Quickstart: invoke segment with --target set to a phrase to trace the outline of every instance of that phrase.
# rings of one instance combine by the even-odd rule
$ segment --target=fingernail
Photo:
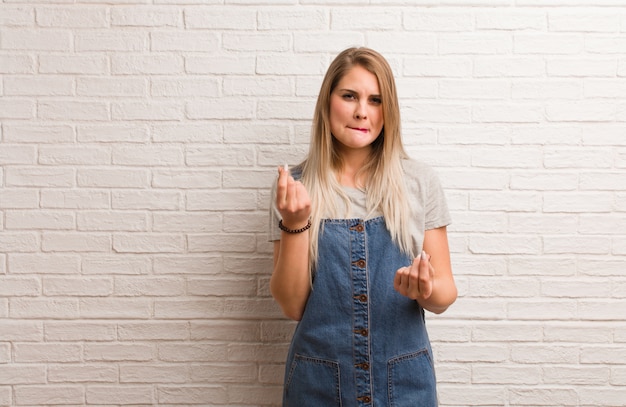
[[[284,164],[284,168],[283,166],[285,172],[288,172],[289,171],[288,164]]]

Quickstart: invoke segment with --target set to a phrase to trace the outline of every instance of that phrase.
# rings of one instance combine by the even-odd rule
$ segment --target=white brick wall
[[[626,0],[418,0],[414,1],[288,0],[0,0],[0,406],[53,405],[188,405],[277,406],[280,402],[283,362],[293,325],[284,319],[268,293],[272,249],[265,235],[269,189],[277,164],[299,161],[307,150],[309,123],[322,74],[337,51],[351,45],[368,45],[385,54],[396,73],[402,105],[405,142],[412,156],[431,163],[441,175],[455,222],[450,229],[453,262],[460,292],[458,302],[443,316],[429,316],[442,406],[624,406],[626,398]]]

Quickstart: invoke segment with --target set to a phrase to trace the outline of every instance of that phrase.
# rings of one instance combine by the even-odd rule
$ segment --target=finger
[[[432,293],[432,289],[433,275],[429,260],[430,257],[423,251],[419,262],[419,279],[420,293],[424,298],[428,298]]]
[[[394,289],[400,293],[401,294],[406,296],[407,294],[406,285],[407,287],[406,281],[407,279],[408,267],[403,267],[399,269],[398,269],[395,275],[394,282]]]
[[[411,294],[412,299],[420,295],[420,286],[419,282],[420,270],[419,271],[420,263],[419,258],[415,258],[409,270],[407,278],[407,291]]]
[[[279,167],[278,170],[279,174],[277,182],[277,192],[276,197],[277,205],[280,207],[286,200],[287,188],[289,173],[284,170],[284,167]]]

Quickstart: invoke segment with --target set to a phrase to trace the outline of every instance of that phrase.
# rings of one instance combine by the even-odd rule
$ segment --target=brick
[[[10,342],[16,341],[17,342],[37,342],[43,340],[43,327],[41,322],[28,321],[2,320],[2,330],[0,333],[0,340]],[[2,383],[6,383],[6,380],[0,380]]]
[[[109,51],[118,52],[134,52],[143,51],[148,49],[148,42],[147,33],[134,32],[111,29],[104,31],[85,30],[85,32],[77,31],[74,40],[75,42],[74,47],[76,52],[105,52]]]
[[[512,99],[575,99],[580,98],[583,92],[581,85],[578,81],[571,80],[555,81],[526,81],[514,82],[512,86]]]
[[[111,115],[114,120],[130,121],[135,120],[155,121],[176,120],[182,119],[184,115],[184,108],[181,103],[171,102],[122,102],[118,103],[113,103],[111,107]]]
[[[472,60],[466,57],[448,56],[429,56],[417,57],[407,56],[404,60],[402,68],[403,76],[441,77],[464,77],[470,75],[472,70]],[[399,80],[402,78],[396,78]]]
[[[75,255],[43,254],[21,254],[11,253],[8,259],[8,271],[12,274],[34,274],[38,272],[44,275],[51,274],[78,274],[80,271],[80,258]]]
[[[82,147],[64,146],[52,147],[44,146],[39,149],[39,163],[47,165],[90,165],[105,165],[111,163],[111,153],[109,148],[95,147]]]
[[[186,143],[220,143],[222,140],[222,126],[217,123],[205,122],[200,124],[188,124],[180,123],[175,125],[167,124],[161,124],[155,123],[151,125],[152,138],[154,142],[161,143],[175,142]]]
[[[278,8],[276,9],[259,9],[257,16],[258,30],[283,30],[294,31],[305,30],[309,31],[314,30],[322,30],[329,27],[330,19],[329,13],[325,9],[306,8],[302,9],[294,8],[288,8],[282,9]]]
[[[545,61],[541,58],[535,57],[530,55],[522,57],[514,56],[506,56],[499,55],[495,56],[479,56],[474,59],[473,69],[474,75],[480,78],[483,77],[542,77],[545,72]]]
[[[66,78],[55,76],[47,76],[35,77],[31,76],[29,77],[12,77],[4,79],[4,94],[8,96],[71,96],[74,91],[74,82],[72,78]]]
[[[187,237],[188,243],[188,250],[193,253],[208,252],[216,253],[217,252],[232,252],[251,253],[255,251],[256,243],[249,233],[243,234],[241,233],[237,234],[213,233],[211,234],[189,234]]]
[[[115,343],[111,344],[105,343],[87,343],[84,347],[84,359],[87,361],[109,362],[120,361],[132,361],[136,362],[149,361],[153,359],[154,352],[154,345],[149,344],[135,343],[125,344],[127,343]]]
[[[201,101],[191,102],[187,102],[185,109],[186,116],[190,119],[194,120],[201,119],[252,119],[254,116],[254,106],[251,102],[238,98],[222,98],[220,99],[209,99]]]
[[[126,256],[118,254],[110,256],[100,254],[96,256],[83,256],[81,271],[85,274],[122,274],[127,275],[148,274],[151,268],[151,264],[150,259],[131,255]]]
[[[258,55],[256,63],[256,74],[284,75],[320,75],[324,73],[326,69],[326,60],[317,56],[301,55],[295,56],[277,54],[273,55]]]
[[[225,387],[209,385],[204,386],[198,385],[186,385],[182,386],[158,386],[157,391],[158,402],[176,405],[185,404],[196,404],[217,403],[228,404],[228,395]]]
[[[143,96],[147,94],[148,84],[146,79],[124,78],[114,78],[108,77],[104,78],[94,77],[82,78],[78,77],[76,85],[76,94],[82,96],[101,96],[112,97],[116,96],[135,97]]]
[[[125,404],[154,404],[153,388],[150,386],[126,386],[119,384],[121,385],[95,386],[87,386],[85,398],[88,404],[107,404],[111,403],[124,405]]]
[[[64,277],[45,277],[43,280],[43,294],[47,296],[69,296],[73,297],[88,296],[90,297],[107,296],[113,293],[113,281],[109,278],[87,277],[82,277],[79,279],[75,277],[70,278]]]
[[[21,343],[13,345],[14,351],[14,360],[18,363],[65,362],[80,362],[81,346],[78,344],[39,344]]]
[[[45,120],[60,120],[64,121],[83,120],[103,121],[108,120],[110,115],[109,108],[105,102],[69,101],[44,101],[38,101],[37,107],[38,111],[38,118]]]
[[[520,10],[508,11],[501,11],[497,9],[479,13],[476,16],[476,29],[481,30],[509,30],[513,31],[534,30],[542,31],[546,29],[546,16],[544,12],[531,10],[531,11]]]
[[[228,96],[287,96],[293,94],[291,82],[290,78],[278,77],[264,77],[260,78],[256,77],[226,77],[223,81],[224,94]],[[204,94],[206,96],[217,96],[216,91],[214,95],[209,92]]]
[[[81,233],[75,232],[71,233],[49,232],[42,235],[42,251],[47,252],[109,252],[111,249],[111,237],[105,234],[93,233]]]
[[[256,209],[256,194],[252,191],[224,191],[220,190],[219,196],[214,192],[209,192],[191,191],[187,193],[187,204],[186,209],[190,211],[202,211],[231,210],[235,211],[252,210]]]
[[[250,56],[243,56],[243,57],[218,54],[210,57],[196,56],[186,56],[184,62],[185,72],[192,74],[242,75],[251,75],[255,73],[255,58]]]
[[[77,176],[78,185],[81,187],[94,188],[140,188],[149,186],[149,174],[147,170],[143,169],[127,169],[108,168],[104,169],[79,169]]]
[[[180,383],[186,383],[189,378],[188,368],[184,365],[174,364],[169,365],[163,364],[149,366],[143,365],[126,365],[120,366],[120,383],[165,383],[169,384]]]
[[[184,20],[186,29],[207,29],[220,30],[241,29],[245,27],[247,29],[252,29],[256,28],[257,22],[256,10],[244,7],[213,7],[209,9],[194,7],[189,7],[184,10]]]
[[[10,300],[10,318],[30,319],[55,318],[67,318],[69,319],[78,317],[78,302],[73,299],[53,299],[37,298],[31,299],[15,298]]]
[[[421,9],[417,11],[408,10],[403,13],[403,27],[410,31],[415,30],[433,32],[460,31],[470,31],[474,29],[474,18],[468,18],[467,13],[459,11],[449,10],[440,10],[434,9]]]
[[[221,229],[222,225],[222,221],[221,216],[217,216],[211,212],[208,213],[194,212],[192,213],[157,213],[153,214],[153,231],[158,232],[208,232]]]
[[[219,171],[197,170],[155,170],[152,174],[152,186],[158,188],[194,189],[217,188],[221,185],[221,174]]]
[[[223,383],[248,383],[254,381],[257,375],[255,365],[243,362],[231,363],[227,365],[223,364],[213,364],[211,363],[195,364],[191,366],[191,378],[192,382],[207,382],[212,384]]]
[[[189,324],[185,322],[154,321],[156,322],[125,322],[117,325],[118,338],[122,341],[181,341],[189,339]],[[160,345],[159,349],[163,346],[168,345]]]
[[[547,54],[551,55],[568,54],[578,54],[583,51],[585,42],[582,35],[576,34],[533,33],[526,34],[515,34],[513,40],[513,50],[515,54]]]
[[[489,54],[507,54],[512,51],[514,44],[510,35],[503,33],[492,34],[474,33],[457,33],[453,34],[443,34],[439,36],[438,45],[439,53],[443,55],[472,54],[482,55]]]
[[[22,386],[15,386],[14,393],[14,401],[19,405],[72,405],[79,405],[83,403],[85,399],[85,389],[81,386],[55,385],[45,385],[35,386],[26,385]]]
[[[0,55],[0,73],[7,74],[31,74],[35,72],[34,64],[34,60],[32,56],[28,55],[21,55],[16,52],[9,55]]]
[[[118,380],[118,369],[116,366],[104,365],[96,365],[92,364],[88,365],[81,365],[65,364],[61,366],[51,366],[48,370],[48,380],[52,383],[116,383]]]
[[[154,317],[165,319],[213,319],[223,316],[224,304],[223,300],[219,299],[199,300],[194,300],[189,299],[185,300],[154,300]]]
[[[185,284],[184,280],[178,277],[125,277],[119,276],[115,278],[115,284],[114,295],[119,296],[144,297],[145,296],[153,297],[160,296],[182,296],[185,292]]]
[[[108,24],[107,10],[103,7],[99,8],[81,8],[58,7],[50,8],[46,7],[36,8],[36,21],[39,26],[46,27],[52,27],[91,28],[106,28]]]
[[[256,32],[253,34],[231,33],[227,32],[222,35],[222,47],[227,50],[232,51],[272,51],[283,52],[289,50],[291,45],[291,35],[285,34],[270,33]],[[214,49],[206,50],[211,51],[217,49],[217,39],[216,37]]]
[[[578,405],[578,392],[573,389],[549,388],[540,388],[528,389],[514,388],[509,390],[509,396],[511,401],[520,405],[553,406],[555,402],[565,406],[574,406]]]
[[[33,101],[17,99],[10,100],[10,99],[5,97],[0,103],[0,119],[31,119],[35,117],[35,104]]]
[[[9,365],[3,365],[3,367],[0,371],[0,381],[5,385],[25,385],[46,384],[46,371],[43,365],[38,366],[30,364],[11,364]]]
[[[541,379],[542,373],[540,368],[533,366],[509,366],[477,365],[472,370],[472,383],[481,384],[498,384],[521,385],[536,385],[541,384]]]
[[[41,192],[41,207],[52,209],[105,209],[110,207],[110,193],[106,191],[85,189],[78,190],[45,190]]]
[[[399,10],[370,8],[366,10],[352,9],[344,9],[338,8],[331,10],[331,21],[330,28],[336,30],[356,30],[363,29],[374,30],[397,29],[402,23],[402,16]]]
[[[0,209],[34,209],[38,208],[39,195],[36,190],[28,189],[14,189],[4,188],[1,196],[0,197]]]
[[[223,146],[218,145],[211,147],[189,147],[186,151],[186,163],[190,166],[209,166],[213,167],[238,166],[250,166],[254,161],[254,151],[249,146],[225,145]]]
[[[184,63],[182,57],[175,55],[166,54],[140,55],[130,55],[116,54],[111,57],[111,73],[115,75],[166,75],[181,74],[184,70]]]
[[[166,166],[181,166],[183,163],[183,150],[179,147],[160,146],[152,147],[143,146],[141,147],[114,147],[112,153],[112,162],[114,165],[143,167]]]
[[[136,233],[130,234],[116,234],[113,238],[113,250],[118,253],[178,253],[184,251],[184,243],[182,235],[176,234],[158,234]]]
[[[169,210],[177,210],[183,206],[183,201],[182,194],[178,191],[164,191],[142,190],[129,190],[127,191],[117,191],[112,193],[112,208],[124,210],[132,209]]]
[[[219,97],[220,85],[218,79],[210,77],[204,78],[185,79],[177,77],[172,79],[166,78],[155,78],[151,80],[150,92],[153,96],[174,97],[194,96],[209,97]]]
[[[601,58],[571,58],[551,58],[546,61],[546,69],[548,76],[555,77],[614,77],[617,69],[617,61],[611,59]]]
[[[115,8],[111,8],[111,25],[125,27],[182,27],[182,12],[172,7],[157,7],[135,6],[127,6],[129,7]]]
[[[44,337],[46,341],[60,341],[64,342],[83,341],[114,341],[116,338],[116,331],[117,327],[115,323],[111,322],[93,322],[73,321],[69,322],[61,321],[48,321],[44,323]],[[65,373],[65,369],[61,368],[56,371],[56,375],[61,376]],[[75,371],[79,371],[88,370],[88,367],[76,366]],[[67,373],[73,375],[72,371],[67,371]],[[108,368],[103,370],[108,372]]]
[[[4,251],[10,253],[14,252],[19,253],[36,252],[40,247],[40,239],[36,234],[28,232],[5,232],[0,235],[0,247],[2,247]]]
[[[118,318],[145,319],[150,317],[151,313],[151,304],[150,300],[144,298],[136,299],[106,298],[88,298],[80,299],[80,316],[87,319],[114,318]]]
[[[34,9],[30,7],[20,6],[6,6],[6,4],[3,8],[3,13],[0,19],[0,26],[7,27],[28,27],[34,25],[35,18]]]
[[[218,51],[221,38],[216,34],[212,32],[190,31],[184,31],[182,32],[153,32],[150,36],[150,50],[158,52],[165,51],[204,52],[202,53]],[[222,47],[228,49],[228,38],[225,33],[222,38]]]
[[[220,344],[200,343],[187,344],[177,343],[170,344],[163,344],[159,346],[159,359],[163,361],[172,362],[215,362],[222,361],[227,359],[227,345]]]
[[[77,139],[81,142],[88,142],[111,143],[117,142],[132,143],[142,143],[149,140],[149,132],[147,127],[137,123],[132,124],[118,125],[102,124],[104,125],[81,125],[77,126]]]
[[[7,29],[3,30],[3,34],[0,40],[0,48],[8,50],[17,50],[44,51],[49,52],[54,51],[67,52],[71,50],[72,33],[68,30],[60,30],[50,29],[40,30],[15,28],[13,29]]]

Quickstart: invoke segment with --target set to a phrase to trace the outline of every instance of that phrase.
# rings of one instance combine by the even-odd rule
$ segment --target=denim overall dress
[[[382,216],[367,220],[357,219],[327,219],[322,221],[319,237],[319,257],[312,288],[303,316],[296,328],[289,351],[286,366],[283,405],[289,407],[371,406],[382,407],[426,407],[437,406],[436,384],[431,347],[424,322],[424,311],[417,302],[401,295],[393,287],[394,276],[397,269],[411,264],[411,258],[401,252],[390,236]]]

